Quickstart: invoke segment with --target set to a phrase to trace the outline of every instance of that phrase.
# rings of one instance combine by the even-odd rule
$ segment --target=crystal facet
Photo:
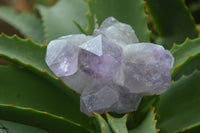
[[[108,81],[112,79],[118,70],[121,64],[122,54],[122,48],[119,46],[109,41],[105,38],[100,35],[96,37],[80,46],[82,49],[80,50],[79,57],[79,64],[80,70],[81,70],[91,77],[95,79],[97,81]],[[91,42],[93,43],[94,47],[89,45],[92,43]],[[99,45],[101,46],[96,46]],[[89,48],[87,47],[90,46]]]
[[[84,73],[79,70],[76,72],[76,73],[70,76],[67,76],[61,77],[61,80],[67,85],[75,91],[80,94],[81,94],[84,88],[90,85],[93,81],[93,79],[92,78],[88,76]]]
[[[115,18],[111,17],[110,17],[106,19],[102,24],[99,29],[95,29],[94,33],[94,37],[95,36],[100,34],[104,36],[108,39],[120,45],[125,45],[134,43],[138,43],[138,40],[136,35],[134,31],[130,25],[123,23],[118,22]]]
[[[112,89],[109,85],[102,86],[104,85],[92,85],[86,88],[85,88],[81,96],[81,111],[89,115],[91,115],[92,112],[102,113],[106,111],[112,111],[112,106],[114,106],[118,100],[119,98],[119,94],[116,90]]]
[[[123,50],[123,57],[121,70],[118,73],[115,79],[115,82],[120,85],[129,89],[130,92],[134,93],[155,94],[159,94],[166,90],[170,86],[171,76],[170,77],[171,72],[171,68],[173,64],[173,58],[169,51],[166,51],[162,46],[150,43],[139,43],[135,44],[127,45]]]
[[[72,35],[66,36],[56,40],[51,41],[48,45],[47,49],[46,58],[46,63],[55,74],[58,77],[69,76],[77,72],[78,68],[78,56],[79,48],[78,46],[91,38],[91,37],[81,34],[79,35]]]

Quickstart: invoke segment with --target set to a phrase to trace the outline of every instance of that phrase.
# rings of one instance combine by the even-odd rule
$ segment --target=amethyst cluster
[[[78,93],[81,94],[80,102],[81,108],[80,106],[81,111],[90,116],[92,112],[102,113],[105,112],[114,112],[121,113],[130,112],[136,110],[141,100],[142,96],[147,95],[161,94],[169,88],[171,79],[170,74],[174,59],[170,52],[164,49],[162,46],[150,43],[139,43],[136,35],[133,29],[129,25],[118,22],[114,17],[108,17],[102,24],[99,29],[95,29],[93,36],[87,36],[83,34],[80,34],[64,36],[50,42],[47,48],[46,59],[47,64],[57,77],[58,77],[66,84]]]

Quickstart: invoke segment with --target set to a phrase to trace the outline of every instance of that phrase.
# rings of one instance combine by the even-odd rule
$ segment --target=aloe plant
[[[161,0],[94,0],[29,0],[29,2],[34,8],[33,12],[17,12],[13,8],[2,6],[0,8],[0,18],[1,22],[0,27],[4,33],[0,34],[0,133],[53,133],[62,132],[85,133],[153,133],[157,132],[162,133],[196,133],[200,132],[200,117],[199,113],[200,91],[199,83],[200,79],[199,65],[200,57],[200,41],[194,19],[186,4],[183,0],[169,0],[165,1]],[[91,35],[96,27],[100,25],[106,18],[112,16],[121,22],[131,25],[134,30],[140,42],[153,42],[162,45],[171,52],[174,57],[174,64],[171,73],[172,83],[170,88],[164,93],[160,95],[148,96],[144,96],[137,110],[124,114],[118,114],[110,112],[101,115],[94,112],[92,118],[80,112],[80,95],[75,92],[54,75],[45,62],[45,58],[47,46],[50,41],[66,35],[84,33],[82,34]],[[8,36],[10,27],[16,32],[16,35]]]

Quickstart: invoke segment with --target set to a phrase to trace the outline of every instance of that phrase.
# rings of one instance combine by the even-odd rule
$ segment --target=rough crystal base
[[[172,55],[161,46],[149,43],[139,43],[135,44],[131,44],[124,47],[122,65],[121,69],[118,73],[115,79],[115,82],[120,85],[129,89],[130,92],[135,93],[154,94],[158,94],[162,93],[162,91],[166,90],[170,85],[171,75],[170,77],[171,72],[171,68],[173,64],[173,59]]]

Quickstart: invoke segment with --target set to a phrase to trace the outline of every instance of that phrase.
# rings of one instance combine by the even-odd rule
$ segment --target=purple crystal
[[[83,112],[88,115],[91,116],[93,111],[101,114],[102,113],[106,111],[112,111],[112,106],[116,106],[115,105],[119,98],[119,94],[116,90],[112,89],[109,85],[102,86],[104,85],[92,85],[86,88],[85,88],[81,96],[81,99],[80,104],[81,102],[80,108],[81,112]]]
[[[46,62],[47,64],[57,77],[69,76],[77,72],[78,68],[78,55],[79,49],[78,45],[79,45],[90,39],[91,37],[86,36],[82,34],[78,35],[71,35],[63,37],[59,38],[61,39],[54,40],[50,42],[47,48],[46,58]]]
[[[103,37],[100,35],[86,42],[79,47],[83,48],[80,50],[79,57],[79,64],[80,70],[84,72],[88,75],[93,78],[97,81],[107,81],[111,80],[116,73],[118,71],[121,64],[122,52],[122,48],[119,46],[107,40]]]
[[[150,43],[139,43],[135,44],[128,45],[124,48],[123,53],[123,57],[121,70],[120,70],[115,78],[115,82],[120,85],[129,89],[129,91],[133,93],[154,94],[159,94],[166,90],[170,86],[171,80],[171,68],[173,64],[173,58],[169,51],[166,51],[162,46]]]
[[[108,17],[110,18],[105,19],[103,23],[102,24],[99,29],[95,29],[94,34],[94,36],[100,35],[100,34],[102,35],[113,42],[120,45],[125,45],[134,43],[138,43],[138,40],[136,35],[134,31],[130,25],[123,23],[121,23],[114,18],[112,17]]]
[[[131,112],[137,110],[138,107],[141,100],[142,100],[143,94],[138,94],[132,93],[128,90],[126,88],[120,87],[116,85],[112,87],[114,88],[112,89],[117,89],[119,94],[119,98],[117,102],[117,106],[111,111],[119,113],[124,113]]]
[[[93,79],[81,71],[79,69],[76,73],[70,76],[67,76],[61,77],[61,79],[67,86],[71,88],[75,91],[80,94],[82,93],[83,89],[90,85],[93,81],[94,83]]]
[[[122,113],[134,111],[136,110],[141,100],[142,96],[143,95],[138,94],[134,94],[129,92],[125,89],[116,85],[115,85],[111,83],[105,85],[101,85],[95,84],[97,85],[92,85],[84,89],[81,96],[81,111],[90,116],[91,116],[92,112],[96,112],[102,114],[100,113],[107,112],[113,112]]]
[[[81,95],[80,104],[81,111],[90,116],[91,116],[93,112],[101,113],[106,112],[111,112],[124,113],[137,110],[137,108],[143,96],[146,95],[160,94],[169,88],[171,80],[171,70],[174,59],[170,52],[164,49],[162,46],[150,43],[139,43],[134,31],[129,25],[118,22],[114,17],[108,17],[102,24],[99,29],[95,29],[93,36],[86,36],[82,34],[65,36],[50,42],[47,48],[46,59],[46,63],[55,74],[58,77],[71,88]]]

